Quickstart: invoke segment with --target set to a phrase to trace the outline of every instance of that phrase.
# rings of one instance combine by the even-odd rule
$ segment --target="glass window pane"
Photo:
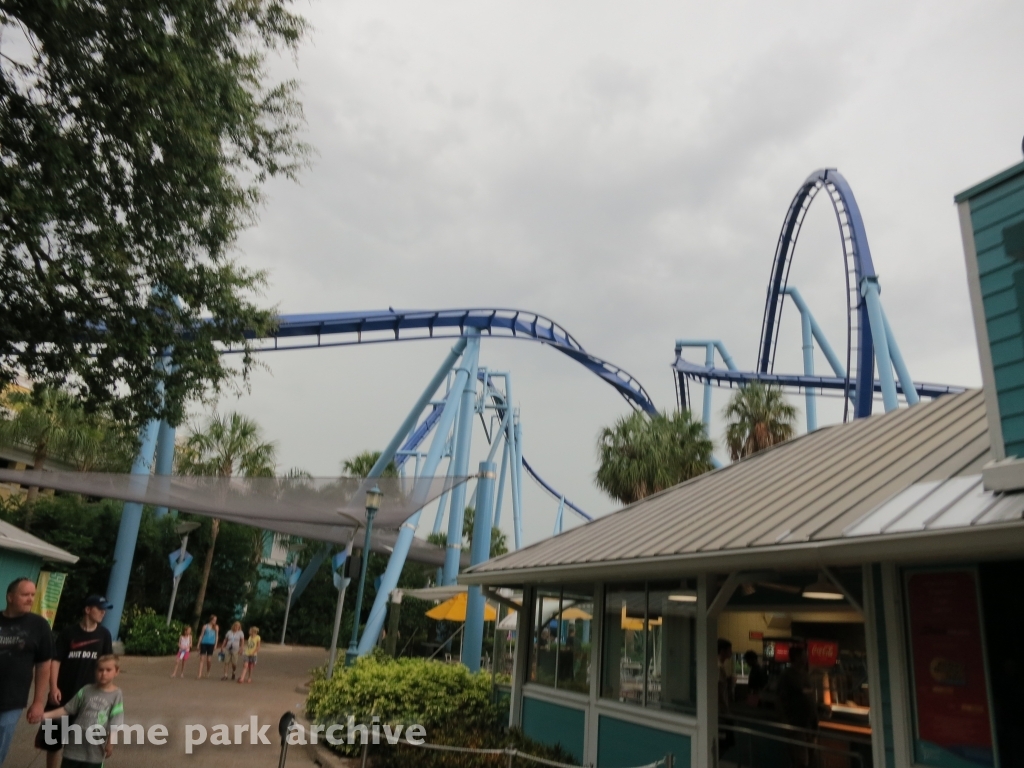
[[[666,583],[650,583],[648,595],[648,616],[649,628],[647,645],[646,706],[692,713],[696,712],[696,656],[695,652],[696,626],[696,589],[685,581]]]
[[[593,617],[593,589],[588,585],[582,588],[575,586],[566,586],[563,591],[560,617],[557,634],[559,646],[557,665],[557,688],[584,693],[589,693],[591,674],[591,629]]]
[[[554,632],[557,627],[558,621],[560,594],[558,590],[537,590],[534,601],[533,614],[533,626],[528,681],[551,687],[555,687],[557,657],[557,641]]]
[[[642,582],[634,584],[609,584],[606,591],[603,630],[603,660],[601,694],[605,698],[641,704],[643,696],[643,671],[645,656],[643,627],[645,611],[645,587]]]

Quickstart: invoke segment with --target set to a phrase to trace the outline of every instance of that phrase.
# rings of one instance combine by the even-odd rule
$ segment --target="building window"
[[[527,680],[532,683],[584,693],[589,692],[591,664],[591,626],[593,615],[593,603],[592,588],[588,585],[549,589],[538,589],[534,597],[532,613],[532,635]]]
[[[696,590],[690,582],[677,580],[666,582],[643,582],[607,585],[605,596],[604,641],[601,697],[643,706],[693,713],[696,705],[696,657],[695,653],[696,607]]]

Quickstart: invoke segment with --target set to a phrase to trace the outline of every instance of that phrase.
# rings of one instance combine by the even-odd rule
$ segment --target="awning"
[[[46,542],[4,521],[0,521],[0,549],[4,549],[31,555],[47,560],[72,564],[78,561],[79,557]]]

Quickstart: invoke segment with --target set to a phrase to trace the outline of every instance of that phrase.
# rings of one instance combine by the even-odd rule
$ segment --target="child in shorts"
[[[249,629],[249,636],[246,642],[244,652],[244,661],[242,673],[239,677],[238,682],[242,683],[246,682],[251,683],[254,668],[256,664],[258,651],[261,644],[261,640],[258,627],[254,626]]]
[[[184,677],[184,672],[185,664],[189,656],[192,644],[192,630],[190,626],[186,626],[183,630],[182,634],[179,638],[179,643],[175,667],[170,677],[173,678],[179,674],[179,669],[182,680]]]
[[[45,713],[44,718],[59,721],[63,718],[74,718],[74,728],[68,728],[68,743],[64,745],[63,768],[96,768],[112,755],[113,748],[111,733],[113,727],[123,725],[124,714],[122,691],[113,683],[119,672],[119,662],[115,655],[103,655],[96,661],[95,684],[86,685],[67,703],[62,707]],[[61,739],[65,726],[63,721],[49,726],[44,737],[50,743]],[[93,726],[101,726],[106,737],[100,744],[93,744],[85,736]]]

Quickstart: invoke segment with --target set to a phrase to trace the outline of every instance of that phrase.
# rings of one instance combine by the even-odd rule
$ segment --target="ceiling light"
[[[667,597],[670,601],[686,603],[695,603],[697,600],[697,596],[695,592],[682,592],[680,593],[671,594]]]
[[[805,587],[801,593],[804,598],[823,600],[844,600],[845,596],[837,588],[832,582],[826,579],[823,575],[819,575],[817,581]]]

